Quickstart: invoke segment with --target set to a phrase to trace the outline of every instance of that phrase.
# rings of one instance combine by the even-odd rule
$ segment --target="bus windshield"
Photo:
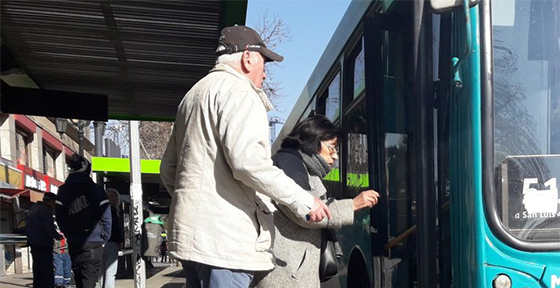
[[[525,240],[553,241],[560,240],[560,197],[558,188],[560,183],[560,0],[501,0],[492,2],[494,70],[494,161],[496,190],[498,211],[505,228],[515,237]]]

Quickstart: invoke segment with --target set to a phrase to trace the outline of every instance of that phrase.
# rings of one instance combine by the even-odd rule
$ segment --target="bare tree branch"
[[[258,19],[253,26],[256,31],[260,34],[268,49],[274,50],[281,45],[292,40],[291,34],[291,30],[283,20],[283,19],[276,14],[270,17],[267,10]],[[267,64],[267,78],[263,84],[263,89],[273,103],[285,96],[282,92],[282,87],[280,82],[274,80],[274,72],[279,68],[284,68],[276,62],[271,62]]]

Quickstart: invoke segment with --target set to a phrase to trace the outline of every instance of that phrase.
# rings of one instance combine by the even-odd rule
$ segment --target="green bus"
[[[277,150],[281,140],[297,122],[313,114],[323,114],[340,126],[344,134],[339,142],[341,154],[337,167],[324,179],[330,195],[339,199],[355,197],[362,190],[372,188],[381,193],[380,203],[371,210],[356,212],[354,225],[336,231],[345,254],[339,261],[339,273],[335,278],[323,283],[324,287],[500,287],[537,287],[560,288],[560,217],[558,183],[560,176],[560,0],[458,0],[374,1],[358,0],[352,2],[316,67],[273,146]]]

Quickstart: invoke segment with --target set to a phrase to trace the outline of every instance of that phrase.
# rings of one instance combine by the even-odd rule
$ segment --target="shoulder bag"
[[[338,242],[337,241],[335,231],[332,229],[328,229],[324,228],[326,229],[322,229],[321,250],[319,267],[319,271],[320,281],[323,282],[327,281],[338,273],[338,268],[337,261],[342,255],[340,248],[337,249]]]

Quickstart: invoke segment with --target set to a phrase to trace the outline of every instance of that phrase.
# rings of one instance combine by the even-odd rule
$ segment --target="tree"
[[[291,29],[285,23],[281,17],[277,14],[270,17],[266,9],[265,12],[258,18],[257,22],[253,24],[254,29],[260,34],[266,47],[274,51],[281,45],[291,41]],[[269,62],[266,69],[267,78],[263,85],[263,89],[273,103],[282,97],[283,97],[281,83],[274,80],[274,74],[275,70],[282,67],[278,62]]]
[[[129,139],[129,129],[128,121],[115,120],[111,120],[106,124],[105,134],[105,138],[111,139],[120,149],[122,155],[128,155]]]
[[[173,126],[173,122],[146,121],[142,121],[139,128],[140,140],[141,149],[140,150],[141,158],[148,159],[161,159],[164,153],[172,131]]]

